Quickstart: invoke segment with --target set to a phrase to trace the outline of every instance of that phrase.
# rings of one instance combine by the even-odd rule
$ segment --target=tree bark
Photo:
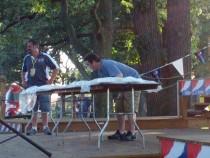
[[[157,68],[160,66],[164,65],[165,61],[164,60],[164,54],[162,53],[161,42],[161,38],[158,26],[158,23],[156,7],[156,0],[149,0],[147,1],[143,1],[135,4],[134,13],[133,11],[134,17],[134,26],[135,30],[134,31],[136,34],[135,46],[137,49],[139,53],[141,62],[141,67],[139,68],[140,74],[144,73]],[[159,115],[161,114],[156,112],[161,108],[163,104],[161,99],[162,97],[160,93],[154,94],[141,93],[144,94],[146,94],[145,95],[147,102],[147,115]],[[147,79],[151,80],[151,75],[149,74],[145,74],[147,75],[145,75],[141,77]]]
[[[191,37],[190,32],[190,5],[189,0],[167,0],[167,14],[168,20],[167,18],[166,28],[167,28],[164,32],[167,34],[163,37],[167,37],[164,40],[166,44],[166,48],[168,57],[168,61],[169,63],[179,59],[183,58],[183,64],[184,70],[185,75],[182,77],[190,79],[191,75],[191,56],[184,58],[183,57],[191,53],[190,52],[191,43],[190,41]],[[168,111],[170,115],[176,114],[176,110],[177,98],[175,97],[177,93],[177,89],[176,85],[165,90],[165,94],[170,98],[165,101],[169,106],[169,107]],[[171,79],[166,81],[166,85],[171,85],[175,83],[179,80],[183,79],[181,76],[177,78],[171,78],[171,77],[175,76],[180,75],[174,67],[169,67],[165,70],[167,71],[166,76],[166,77]]]
[[[112,6],[113,0],[105,0],[107,1],[101,0],[96,0],[96,4],[93,9],[96,10],[93,12],[95,12],[94,16],[96,27],[95,26],[94,41],[94,50],[97,54],[103,58],[110,58],[111,56],[112,51],[113,35],[113,25],[112,10]]]
[[[100,56],[102,58],[110,58],[111,56],[112,51],[113,35],[113,25],[112,10],[112,6],[113,0],[95,0],[95,5],[92,10],[92,17],[94,18],[95,22],[94,41],[94,52]],[[106,95],[104,94],[96,94],[96,105],[96,111],[97,117],[105,117],[106,115]],[[112,105],[112,102],[110,102],[110,105]],[[111,101],[111,96],[110,99]]]
[[[76,51],[77,53],[76,55],[70,48],[70,50],[67,54],[78,69],[82,75],[83,75],[86,80],[90,79],[90,77],[85,70],[82,64],[79,62],[77,54],[81,54],[79,55],[83,56],[89,52],[90,52],[87,48],[82,45],[77,38],[71,21],[71,17],[68,14],[68,4],[66,0],[61,0],[61,20],[67,32],[69,40],[69,45],[71,48],[71,44]]]
[[[156,9],[156,0],[152,0],[148,1],[143,1],[135,5],[134,14],[134,21],[135,31],[137,35],[136,46],[137,50],[139,51],[141,62],[142,67],[140,68],[140,72],[147,72],[155,69],[166,64],[174,61],[181,58],[190,53],[190,36],[189,1],[187,0],[168,0],[167,9],[168,19],[163,29],[163,34],[161,40],[161,35],[159,31],[158,24]],[[148,116],[161,116],[176,115],[177,113],[176,107],[177,103],[176,97],[177,93],[176,84],[178,80],[182,79],[176,69],[171,65],[165,67],[160,69],[162,81],[161,82],[164,89],[156,94],[146,94],[148,110]],[[190,59],[185,59],[184,64],[184,71],[189,73],[190,69]],[[173,78],[178,75],[180,77]]]

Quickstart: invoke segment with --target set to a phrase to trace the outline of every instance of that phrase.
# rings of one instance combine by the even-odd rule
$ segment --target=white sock
[[[122,134],[124,134],[124,131],[120,131],[119,129],[119,133]]]
[[[131,135],[135,135],[135,131],[131,132],[133,134]]]
[[[48,126],[43,126],[43,130],[44,129],[48,128]]]

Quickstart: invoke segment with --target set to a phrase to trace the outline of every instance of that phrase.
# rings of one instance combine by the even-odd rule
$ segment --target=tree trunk
[[[185,76],[182,76],[189,79],[191,76],[191,56],[184,58],[186,55],[190,54],[190,38],[191,40],[190,33],[190,12],[189,14],[190,9],[190,5],[189,0],[168,0],[167,3],[167,15],[168,19],[167,20],[166,27],[164,28],[168,28],[164,31],[167,34],[163,37],[167,37],[164,40],[166,44],[166,48],[168,56],[168,63],[172,62],[179,59],[183,57],[183,64]],[[165,102],[167,103],[169,107],[168,111],[169,115],[171,115],[176,114],[176,110],[177,98],[175,97],[177,93],[177,89],[176,85],[165,90],[165,94],[168,98],[169,99]],[[181,76],[177,78],[172,78],[171,77],[175,76],[180,75],[177,71],[173,66],[166,68],[167,73],[164,74],[166,74],[166,78],[171,78],[171,79],[166,81],[166,85],[171,85],[175,84],[178,80],[183,79]]]
[[[94,43],[94,52],[98,54],[100,57],[105,58],[110,58],[111,56],[112,51],[113,35],[113,28],[112,9],[112,5],[113,1],[111,0],[96,0],[95,2],[95,6],[94,6],[92,11],[92,15],[95,20],[96,28],[95,26]],[[97,117],[105,117],[106,111],[106,95],[104,94],[96,94],[96,111]]]
[[[143,1],[136,4],[134,10],[134,22],[135,32],[137,37],[136,38],[135,45],[139,53],[141,61],[141,67],[139,68],[140,74],[144,73],[159,67],[160,66],[164,65],[164,54],[162,54],[161,43],[161,38],[160,33],[158,27],[158,23],[156,7],[156,0],[149,0],[147,1]],[[160,114],[155,112],[162,108],[161,107],[163,104],[160,93],[156,94],[145,94],[147,102],[147,107],[148,115],[152,115],[153,111],[155,116]],[[149,79],[150,79],[151,75],[149,74],[145,74],[147,75],[142,76],[142,78]]]
[[[157,1],[153,0],[141,2],[135,5],[134,14],[134,18],[135,30],[137,34],[136,47],[140,55],[141,63],[142,67],[140,68],[140,72],[147,72],[155,69],[166,64],[174,61],[181,58],[190,53],[190,43],[189,8],[189,4],[188,0],[168,0],[167,8],[168,14],[168,19],[163,29],[162,44],[161,41],[161,37],[159,32],[158,25],[156,9],[156,2]],[[176,97],[177,95],[177,91],[176,86],[177,80],[181,79],[178,72],[172,65],[169,65],[160,69],[161,79],[162,86],[164,89],[156,94],[146,94],[148,111],[149,116],[158,116],[176,115],[177,113],[176,107],[177,103]],[[190,67],[190,59],[184,59],[184,71],[189,73]],[[179,77],[173,78],[178,75]],[[142,77],[148,76],[148,74]]]
[[[61,20],[67,32],[69,40],[69,49],[72,45],[75,50],[76,50],[77,54],[73,53],[75,52],[70,49],[69,50],[68,54],[66,51],[66,53],[80,72],[84,77],[86,80],[90,79],[90,76],[88,75],[80,61],[78,59],[77,53],[78,55],[79,53],[82,57],[83,56],[90,51],[80,43],[76,36],[74,28],[71,21],[71,17],[68,14],[68,4],[66,0],[61,0]]]
[[[111,56],[112,51],[113,35],[113,28],[112,9],[112,5],[113,1],[111,0],[105,0],[107,1],[101,0],[97,0],[96,3],[94,10],[95,9],[95,15],[93,16],[95,20],[96,28],[95,26],[94,41],[94,50],[100,57],[105,58],[110,58]],[[98,4],[98,8],[97,6]]]

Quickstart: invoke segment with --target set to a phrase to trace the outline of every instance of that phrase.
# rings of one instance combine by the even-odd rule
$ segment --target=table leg
[[[108,124],[110,117],[110,111],[109,106],[110,108],[110,101],[109,103],[110,97],[109,99],[110,95],[110,92],[108,87],[107,90],[107,119],[105,124],[101,130],[100,133],[98,137],[98,151],[100,148],[100,143],[103,133],[105,130]]]
[[[32,120],[34,116],[34,110],[32,109],[31,113],[31,117],[29,121],[25,127],[25,128],[24,130],[26,135],[28,127],[29,126],[32,121]]]
[[[135,105],[134,100],[134,89],[132,86],[132,108],[133,122],[134,124],[140,134],[142,138],[143,148],[145,148],[145,139],[143,134],[139,127],[134,119],[134,113],[135,115],[134,108],[134,103]]]
[[[53,140],[54,138],[54,131],[57,129],[58,132],[58,126],[62,118],[63,112],[62,113],[62,108],[65,103],[65,98],[64,100],[65,96],[63,95],[61,95],[61,101],[60,112],[60,116],[58,120],[57,119],[56,123],[54,122],[55,125],[54,126],[52,130]],[[57,133],[57,132],[56,131],[56,133]]]
[[[95,100],[94,93],[92,97],[94,98],[92,98],[93,110],[93,119],[100,131],[101,131],[101,128],[96,120],[95,115]]]

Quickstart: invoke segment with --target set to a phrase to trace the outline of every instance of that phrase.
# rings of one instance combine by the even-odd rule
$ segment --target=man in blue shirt
[[[92,53],[88,53],[84,58],[85,63],[87,67],[90,71],[97,71],[99,77],[131,77],[140,78],[140,76],[138,72],[134,69],[122,63],[112,60],[104,59],[100,59],[96,54]],[[118,121],[118,129],[114,135],[108,136],[109,141],[110,140],[122,140],[131,141],[135,139],[136,139],[135,128],[133,121],[136,121],[136,114],[133,115],[135,116],[129,115],[128,116],[128,130],[126,134],[125,129],[125,115],[117,115]],[[115,111],[118,113],[130,113],[131,111],[131,104],[130,106],[131,100],[131,92],[119,92],[119,93],[115,101]],[[137,114],[138,111],[140,94],[140,91],[135,91],[134,95],[135,105],[134,110]]]
[[[90,118],[91,112],[91,106],[92,108],[91,103],[91,102],[90,98],[86,97],[85,94],[82,93],[77,99],[77,108],[79,109],[78,112],[78,116],[81,117]]]
[[[39,45],[37,41],[33,40],[29,40],[27,44],[27,50],[28,54],[24,57],[21,74],[22,84],[24,88],[26,88],[34,86],[40,86],[50,84],[52,84],[55,79],[57,74],[58,74],[59,68],[59,67],[55,61],[51,56],[46,53],[40,52],[39,49]],[[45,94],[43,94],[37,96],[37,102],[34,108],[34,116],[32,120],[32,128],[27,133],[27,135],[33,135],[37,133],[37,118],[38,104],[40,104],[40,109],[42,113],[41,116],[42,117],[43,129],[44,134],[48,135],[52,134],[48,126],[48,112],[50,112],[51,105],[50,104],[50,96]],[[51,76],[49,75],[49,71],[51,68],[52,72]]]

